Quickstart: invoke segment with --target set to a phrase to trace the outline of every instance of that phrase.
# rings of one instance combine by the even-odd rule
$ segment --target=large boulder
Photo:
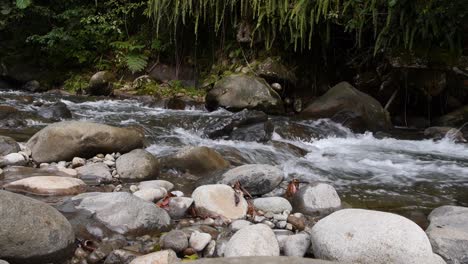
[[[72,227],[65,217],[52,207],[42,202],[20,195],[0,190],[0,258],[8,261],[13,264],[42,263],[62,263],[73,251],[73,246],[75,238]]]
[[[146,234],[152,232],[161,231],[167,227],[170,223],[170,218],[167,212],[151,203],[125,192],[115,192],[113,193],[85,193],[74,197],[69,201],[70,205],[79,210],[83,210],[89,213],[96,220],[104,225],[109,229],[120,234],[127,235],[133,235]]]
[[[430,213],[429,217],[430,224],[426,231],[427,234],[431,242],[434,252],[442,256],[446,260],[448,264],[457,264],[468,263],[468,207],[450,206],[443,206],[438,208],[437,208]]]
[[[116,164],[117,171],[122,181],[134,182],[137,181],[153,180],[157,178],[159,174],[160,167],[158,159],[152,154],[145,150],[141,149],[136,149],[128,153],[124,154],[117,159]]]
[[[458,108],[458,109],[438,118],[435,120],[435,124],[439,126],[454,127],[459,127],[466,123],[468,120],[468,105]]]
[[[163,166],[168,169],[172,168],[191,173],[197,175],[209,173],[216,171],[225,169],[229,167],[230,163],[223,158],[218,152],[210,148],[206,147],[188,147],[181,150],[175,154],[169,157],[164,158],[162,161]]]
[[[280,114],[284,112],[284,106],[280,97],[268,84],[265,80],[257,77],[242,74],[240,75],[233,75],[223,78],[215,84],[214,88],[209,91],[206,97],[206,105],[209,110],[214,110],[221,107],[234,111],[239,111],[243,109],[253,109],[263,111],[270,114]]]
[[[195,189],[192,196],[198,214],[214,217],[219,216],[229,219],[237,219],[244,218],[247,212],[248,206],[247,202],[241,194],[236,193],[234,189],[226,185],[219,184],[215,185],[207,185],[201,186]]]
[[[3,186],[6,190],[16,192],[38,195],[47,196],[74,195],[81,193],[86,191],[86,184],[82,180],[74,178],[69,177],[49,176],[34,176],[12,182]]]
[[[445,263],[441,258],[433,253],[429,239],[421,228],[411,220],[395,214],[359,209],[345,209],[334,213],[320,220],[311,230],[311,243],[314,256],[321,259],[332,260],[354,263],[371,263],[380,264],[389,263],[416,264],[423,263],[430,264],[437,263]]]
[[[112,127],[107,125],[88,122],[72,121],[66,121],[49,125],[35,134],[26,144],[31,149],[33,160],[38,163],[46,163],[62,161],[69,161],[76,157],[90,158],[99,153],[111,153],[116,152],[125,153],[137,148],[143,147],[144,141],[144,134],[136,129]]]
[[[270,192],[276,188],[282,181],[284,176],[282,171],[275,166],[260,164],[249,164],[234,168],[228,171],[222,175],[222,179],[219,183],[225,184],[232,185],[239,181],[242,186],[252,195],[261,195]]]
[[[0,156],[3,156],[7,155],[11,153],[16,153],[20,151],[21,150],[19,145],[13,138],[5,136],[0,136]]]
[[[113,92],[113,83],[115,80],[115,76],[111,73],[107,71],[101,71],[96,73],[92,76],[90,80],[89,85],[86,89],[86,93],[90,95],[103,96],[108,96],[112,94]]]
[[[325,94],[314,101],[301,112],[301,116],[307,118],[330,118],[360,132],[368,130],[373,131],[387,130],[391,128],[391,124],[388,113],[377,100],[355,88],[347,82],[341,82],[333,87]]]
[[[257,224],[242,228],[233,235],[227,244],[224,254],[225,257],[257,256],[280,256],[280,250],[278,242],[274,233],[267,225],[263,224]]]
[[[261,77],[265,79],[270,83],[275,83],[287,84],[291,85],[295,84],[297,80],[295,74],[291,71],[283,64],[282,64],[280,60],[276,58],[268,58],[258,65],[257,74]]]
[[[322,214],[326,214],[331,212],[340,208],[341,204],[341,201],[334,187],[328,184],[322,183],[317,183],[304,186],[297,192],[293,195],[292,203],[294,210],[302,213],[308,215]]]

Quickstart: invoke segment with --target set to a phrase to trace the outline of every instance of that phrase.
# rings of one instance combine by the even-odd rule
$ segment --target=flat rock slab
[[[45,196],[75,195],[86,191],[86,184],[82,180],[74,178],[67,177],[51,176],[35,176],[15,181],[10,183],[3,186],[6,190],[16,192]]]
[[[245,263],[254,264],[326,264],[339,263],[337,262],[333,262],[315,259],[295,257],[266,257],[256,256],[254,257],[247,257],[213,258],[207,258],[198,260],[190,263],[197,264],[247,264]]]

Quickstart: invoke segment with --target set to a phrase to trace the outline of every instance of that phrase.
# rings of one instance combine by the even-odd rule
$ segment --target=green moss
[[[181,95],[192,97],[203,97],[207,94],[205,89],[198,88],[191,86],[184,86],[181,81],[175,80],[163,84],[159,84],[155,82],[151,82],[143,85],[136,91],[137,95],[151,95],[156,97],[167,98],[176,96]]]

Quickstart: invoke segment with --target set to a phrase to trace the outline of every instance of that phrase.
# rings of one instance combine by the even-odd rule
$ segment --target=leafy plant
[[[110,44],[116,51],[116,60],[121,67],[124,65],[133,73],[141,71],[145,69],[148,63],[148,55],[149,51],[145,50],[145,46],[137,43],[134,41],[131,40],[127,41],[117,41]]]
[[[32,0],[16,0],[16,6],[20,9],[24,9],[26,8],[32,4]]]

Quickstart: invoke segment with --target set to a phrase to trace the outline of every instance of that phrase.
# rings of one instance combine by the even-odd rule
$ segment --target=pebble
[[[132,193],[136,192],[140,189],[135,185],[131,185],[129,188]]]
[[[75,251],[74,253],[75,257],[80,258],[78,259],[83,259],[87,257],[88,256],[88,252],[87,252],[80,247],[78,247]]]
[[[117,185],[113,191],[116,192],[118,192],[122,190],[123,186],[121,185]]]
[[[159,200],[163,198],[167,193],[167,192],[165,189],[161,188],[153,188],[155,189],[150,189],[138,190],[133,193],[136,196],[142,199],[150,202],[154,202]]]
[[[266,218],[267,217],[263,216],[256,215],[253,220],[255,221],[253,222],[259,223],[263,222]]]
[[[192,198],[184,197],[174,197],[170,199],[168,207],[168,212],[172,219],[179,219],[185,216],[187,211],[193,203],[193,199]]]
[[[106,154],[104,158],[106,161],[115,161],[115,158],[110,154]]]
[[[182,254],[185,256],[191,256],[197,254],[197,252],[194,248],[188,247],[190,248],[185,249]]]
[[[216,248],[216,242],[215,240],[211,240],[205,248],[203,252],[203,255],[205,258],[212,257],[214,256]]]
[[[111,252],[107,257],[104,263],[105,264],[116,264],[129,263],[138,256],[135,252],[125,250],[121,249],[119,249]]]
[[[288,217],[289,214],[288,213],[286,214],[275,214],[273,217],[274,220],[281,221],[286,221]]]
[[[247,226],[252,225],[252,223],[246,220],[236,220],[231,223],[231,230],[234,232],[236,232],[241,229]]]
[[[104,154],[97,154],[96,157],[101,159],[105,158]]]
[[[109,166],[110,167],[111,167],[115,166],[115,162],[110,160],[105,160],[103,163]]]
[[[295,214],[293,215],[289,215],[287,219],[287,222],[291,224],[294,228],[295,229],[301,231],[305,229],[305,217],[301,214]]]
[[[173,230],[165,234],[161,239],[161,244],[162,248],[167,249],[171,249],[175,251],[176,252],[183,252],[189,246],[188,241],[187,235],[182,231],[178,230]]]
[[[262,222],[264,224],[273,229],[275,226],[275,224],[270,221],[266,220]]]
[[[201,233],[196,231],[192,233],[189,240],[189,246],[194,249],[198,252],[203,250],[208,244],[211,241],[212,237],[211,235],[206,233]]]
[[[48,167],[49,165],[49,163],[42,163],[39,165],[39,169],[40,168]]]
[[[207,218],[203,220],[202,223],[204,225],[206,225],[211,226],[215,224],[215,220],[212,218]]]
[[[3,171],[0,167],[0,175],[4,174],[3,173]]]
[[[72,159],[72,168],[81,167],[79,166],[84,166],[86,164],[86,160],[82,158],[78,157],[76,157]]]
[[[24,156],[18,153],[13,153],[9,154],[0,158],[0,166],[9,166],[7,165],[16,166],[21,166],[26,165],[27,161]]]
[[[60,161],[59,163],[58,161],[57,167],[62,168],[66,168],[67,164],[66,161]]]
[[[292,224],[288,223],[286,226],[287,231],[288,230],[291,230],[292,232],[293,228]]]
[[[281,229],[285,229],[287,225],[287,222],[285,221],[279,221],[278,223],[277,221],[276,227]]]

